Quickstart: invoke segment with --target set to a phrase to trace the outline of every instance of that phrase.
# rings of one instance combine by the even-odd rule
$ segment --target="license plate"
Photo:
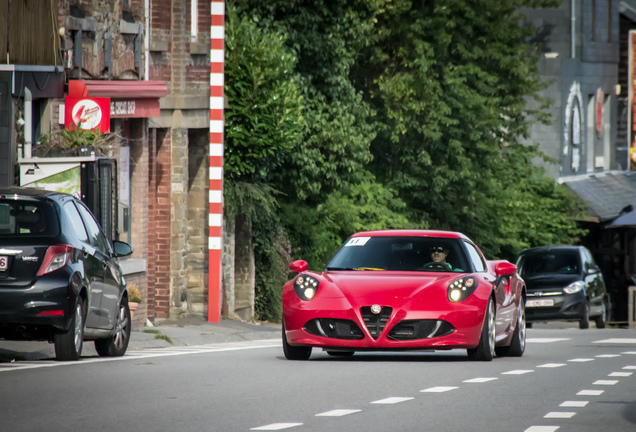
[[[0,256],[0,271],[6,271],[8,267],[8,258],[10,257],[4,256]]]
[[[554,300],[552,299],[545,299],[541,300],[527,300],[526,305],[528,307],[549,307],[554,306]]]

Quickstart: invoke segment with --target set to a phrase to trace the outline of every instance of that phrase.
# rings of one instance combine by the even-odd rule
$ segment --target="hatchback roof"
[[[542,246],[530,248],[523,249],[520,253],[534,253],[554,251],[565,250],[579,250],[583,246],[573,245],[551,245],[549,246]]]
[[[32,197],[47,197],[59,195],[68,195],[61,192],[45,190],[44,189],[21,187],[14,187],[0,187],[0,197],[5,199],[5,195],[20,195]]]

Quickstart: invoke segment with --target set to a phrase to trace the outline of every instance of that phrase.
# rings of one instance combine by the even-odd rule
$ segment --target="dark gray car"
[[[606,288],[601,271],[595,262],[589,250],[582,246],[547,246],[525,249],[517,257],[518,274],[526,281],[527,294],[526,311],[527,322],[558,320],[577,320],[580,328],[589,328],[589,319],[594,319],[598,328],[604,328],[608,309]]]
[[[126,243],[116,241],[112,243],[106,238],[95,218],[82,202],[71,195],[28,188],[0,188],[0,339],[17,340],[47,340],[54,343],[57,360],[77,360],[81,355],[84,340],[94,340],[97,353],[102,356],[121,356],[126,352],[131,330],[131,323],[126,283],[117,259],[132,253],[132,248]]]

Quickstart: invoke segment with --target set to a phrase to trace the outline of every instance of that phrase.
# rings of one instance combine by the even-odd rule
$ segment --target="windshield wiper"
[[[354,268],[336,267],[326,267],[327,268],[324,270],[330,271],[350,271],[355,270]]]

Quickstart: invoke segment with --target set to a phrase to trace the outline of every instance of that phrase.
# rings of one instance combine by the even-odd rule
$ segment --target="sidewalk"
[[[248,323],[230,320],[223,320],[219,323],[209,323],[200,318],[189,318],[176,321],[170,320],[159,320],[152,326],[141,326],[133,327],[127,352],[146,349],[184,346],[188,346],[272,339],[281,340],[281,324],[263,323]],[[15,360],[47,360],[55,357],[54,345],[47,342],[27,341],[10,341],[0,340],[0,362]],[[92,341],[85,341],[81,357],[96,357],[97,355]]]
[[[186,346],[212,344],[231,342],[273,339],[281,339],[281,324],[263,323],[248,323],[230,320],[223,320],[219,323],[209,323],[199,318],[189,318],[176,321],[170,320],[157,320],[153,326],[134,327],[132,332],[128,350],[168,347],[173,346]]]

